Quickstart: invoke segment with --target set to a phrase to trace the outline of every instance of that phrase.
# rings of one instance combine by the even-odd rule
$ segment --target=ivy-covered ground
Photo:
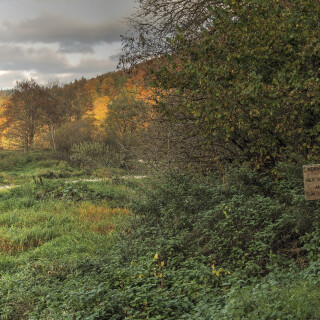
[[[12,187],[0,190],[0,319],[195,319],[320,319],[320,202],[304,200],[301,164],[282,164],[267,173],[256,173],[247,168],[229,169],[224,177],[212,174],[205,177],[172,172],[160,177],[155,176],[141,179],[128,179],[128,173],[104,170],[79,169],[46,153],[32,153],[0,152],[1,184]],[[103,179],[96,181],[81,181],[95,176]]]

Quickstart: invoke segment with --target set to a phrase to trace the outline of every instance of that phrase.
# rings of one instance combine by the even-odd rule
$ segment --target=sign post
[[[303,166],[304,187],[305,193],[305,199],[308,200],[315,200],[320,199],[320,164],[317,164],[313,165],[307,165]]]

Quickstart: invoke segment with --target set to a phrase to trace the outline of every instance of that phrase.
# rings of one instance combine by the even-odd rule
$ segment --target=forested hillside
[[[119,71],[102,75],[92,79],[87,80],[83,78],[67,84],[56,82],[49,83],[45,85],[41,85],[32,79],[18,82],[15,88],[10,93],[3,92],[1,98],[2,130],[3,138],[3,147],[20,148],[27,150],[34,148],[44,148],[58,150],[68,149],[72,145],[59,145],[59,141],[62,141],[68,133],[64,127],[82,125],[90,131],[91,127],[96,126],[97,128],[105,122],[107,113],[112,109],[110,107],[116,99],[121,99],[130,88],[130,93],[134,100],[141,90],[137,83],[137,88],[130,85],[129,78],[124,73]],[[86,137],[78,137],[78,142],[82,140],[86,142]]]

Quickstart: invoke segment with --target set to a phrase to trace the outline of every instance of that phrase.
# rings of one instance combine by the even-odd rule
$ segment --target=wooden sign
[[[308,200],[313,200],[320,199],[320,164],[317,164],[313,165],[309,165],[303,166],[304,185],[305,195],[305,199]]]

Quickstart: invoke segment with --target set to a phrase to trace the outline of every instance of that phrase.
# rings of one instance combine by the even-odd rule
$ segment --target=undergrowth
[[[319,297],[320,265],[319,261],[320,206],[317,201],[305,202],[300,166],[282,164],[268,174],[254,172],[247,168],[230,169],[222,179],[220,175],[196,176],[171,172],[168,176],[149,179],[110,179],[88,182],[83,181],[71,182],[69,177],[51,176],[36,184],[25,175],[25,184],[0,192],[0,319],[242,319],[320,319]],[[38,160],[48,170],[55,170],[54,160]],[[20,177],[25,170],[22,166]]]

